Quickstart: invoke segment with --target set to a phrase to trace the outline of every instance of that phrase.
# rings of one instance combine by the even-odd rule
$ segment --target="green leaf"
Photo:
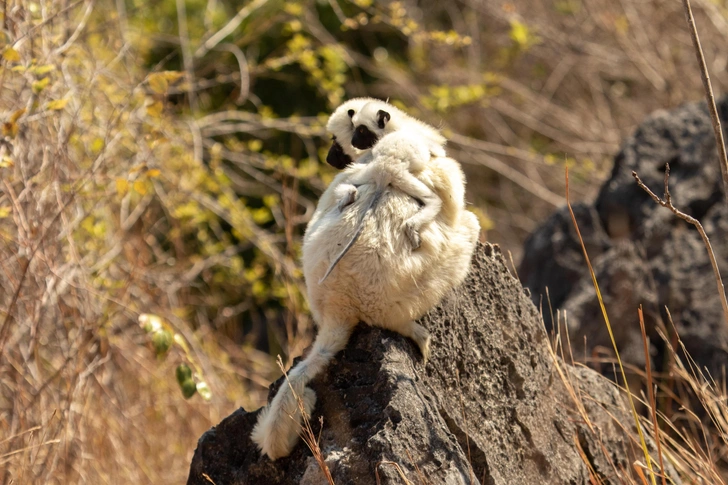
[[[189,381],[192,377],[192,372],[188,365],[183,363],[178,366],[175,371],[177,380],[181,387],[188,379]]]
[[[6,61],[11,62],[19,62],[21,58],[20,55],[17,50],[13,49],[12,47],[8,47],[3,53],[2,56]]]
[[[54,100],[48,103],[47,108],[50,110],[62,110],[67,104],[69,100],[68,98],[64,98],[62,99]]]
[[[134,181],[133,186],[134,191],[141,195],[145,195],[147,192],[147,187],[145,181],[141,180],[138,180]]]
[[[38,76],[43,76],[55,70],[55,66],[51,64],[35,66],[29,68],[29,72]]]
[[[125,195],[128,192],[129,188],[129,183],[126,179],[122,178],[117,178],[115,182],[116,190],[117,190],[117,194],[121,196]]]
[[[165,94],[169,88],[169,84],[178,81],[183,76],[183,72],[173,71],[164,71],[150,74],[147,79],[150,89],[157,94]]]
[[[146,106],[146,111],[148,115],[154,118],[157,118],[161,117],[164,107],[163,103],[160,101],[156,101]]]
[[[41,92],[47,87],[50,82],[50,78],[46,77],[42,79],[34,82],[33,82],[31,86],[33,91],[35,94],[39,94]]]
[[[163,329],[156,332],[152,335],[152,342],[155,352],[158,356],[162,356],[168,351],[172,344],[172,335],[167,329]]]
[[[197,391],[197,386],[193,379],[187,379],[180,384],[184,398],[187,399],[191,398]]]

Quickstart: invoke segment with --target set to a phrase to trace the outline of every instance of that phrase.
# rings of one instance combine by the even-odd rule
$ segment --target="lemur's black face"
[[[365,125],[362,124],[355,128],[355,130],[351,142],[354,147],[363,150],[371,149],[377,142],[379,138],[377,134],[373,132]],[[391,117],[389,113],[380,109],[376,114],[377,120],[377,127],[383,131],[387,124],[390,121]],[[354,116],[351,113],[350,116]]]
[[[330,165],[340,170],[345,168],[353,162],[350,156],[346,154],[340,144],[337,142],[335,137],[333,137],[333,143],[328,153],[326,160]]]
[[[378,136],[367,128],[365,125],[359,125],[355,130],[351,142],[352,146],[361,150],[366,150],[371,148],[375,145],[378,140]]]

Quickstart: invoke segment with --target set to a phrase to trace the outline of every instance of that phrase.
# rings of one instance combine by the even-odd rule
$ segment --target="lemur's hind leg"
[[[397,183],[397,188],[408,195],[417,199],[423,204],[420,210],[408,219],[404,224],[404,230],[406,235],[409,239],[413,249],[418,249],[421,244],[420,230],[435,219],[439,213],[442,207],[442,201],[435,192],[431,190],[422,182],[409,172],[406,172]]]

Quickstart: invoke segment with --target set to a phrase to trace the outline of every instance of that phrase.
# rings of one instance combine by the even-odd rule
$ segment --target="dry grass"
[[[278,372],[270,353],[255,350],[264,336],[290,356],[299,354],[310,331],[296,258],[300,232],[326,179],[317,169],[324,131],[316,112],[277,118],[257,111],[258,88],[287,75],[280,71],[299,61],[282,47],[261,55],[252,47],[266,29],[295,27],[296,14],[276,11],[248,22],[271,6],[264,0],[237,5],[218,29],[208,29],[201,40],[194,29],[212,22],[190,16],[195,2],[174,1],[174,13],[184,27],[172,35],[135,29],[131,12],[148,2],[76,0],[3,0],[0,46],[0,482],[6,483],[179,483],[184,481],[197,437],[239,405],[254,409],[265,400],[267,383]],[[577,176],[572,188],[579,197],[587,196],[607,169],[622,137],[649,112],[699,97],[700,79],[688,75],[694,59],[679,5],[630,1],[572,0],[544,4],[523,0],[503,4],[469,1],[360,6],[342,3],[336,14],[350,29],[327,31],[314,7],[303,2],[303,34],[316,47],[336,47],[349,79],[346,95],[367,94],[395,98],[429,121],[442,124],[452,138],[452,154],[468,167],[470,195],[489,226],[488,238],[509,248],[518,259],[522,239],[563,199],[561,173],[552,166],[566,155]],[[719,463],[725,453],[725,388],[673,353],[676,364],[669,379],[656,378],[657,394],[645,404],[660,425],[664,457],[683,474],[721,484]],[[708,63],[720,64],[726,20],[722,6],[701,0],[696,11]],[[164,359],[156,357],[149,338],[136,324],[139,314],[157,314],[175,343]],[[181,362],[194,369],[194,381],[208,385],[212,400],[184,399],[173,375]],[[139,53],[161,47],[179,51],[182,74],[165,73],[167,56],[148,72]],[[273,221],[263,229],[239,193],[272,196],[281,204],[270,210]],[[691,410],[683,394],[690,390],[713,420],[709,430],[692,414],[659,407],[665,396]],[[232,84],[237,86],[234,98],[244,109],[207,110],[213,89]],[[232,139],[269,141],[269,133],[286,133],[285,153],[264,154]],[[367,57],[354,47],[358,38],[368,45],[395,31],[399,37],[386,53]],[[216,52],[235,58],[234,70],[224,72],[202,59]],[[470,36],[461,44],[446,36],[436,42],[421,34],[436,30]],[[280,307],[257,308],[256,292],[275,294]],[[250,314],[256,331],[242,332],[239,315]],[[256,251],[254,262],[237,257],[244,251]],[[401,22],[419,17],[417,28]],[[571,389],[577,408],[583,396]],[[271,287],[255,285],[263,278]]]
[[[728,451],[728,405],[725,378],[719,383],[700,369],[690,357],[676,334],[672,340],[662,328],[659,333],[667,345],[670,363],[668,374],[656,378],[650,366],[649,344],[641,307],[637,311],[643,341],[646,363],[645,369],[630,368],[632,372],[642,376],[648,397],[637,397],[632,388],[614,383],[625,397],[635,422],[635,429],[614,419],[643,451],[645,463],[633,462],[633,473],[613,467],[614,477],[622,484],[656,484],[658,479],[664,485],[674,482],[666,472],[666,462],[684,483],[725,484],[726,480],[725,458]],[[584,398],[569,379],[562,360],[552,353],[558,374],[569,391],[575,407],[579,409],[595,440],[602,445],[605,457],[609,460],[609,455],[598,432],[592,427],[584,410]],[[611,326],[587,252],[582,240],[581,244],[608,332],[612,335]],[[590,471],[592,483],[603,483],[592,468],[589,460],[582,450],[582,457]],[[666,202],[651,194],[656,201],[675,211],[670,202],[665,172]],[[623,382],[627,380],[618,350],[615,344],[614,351]],[[635,400],[645,411],[644,415],[638,415]],[[578,235],[578,225],[572,213],[572,219]],[[563,345],[558,335],[555,347]],[[680,358],[679,353],[687,357],[687,363]],[[651,451],[647,439],[655,445]],[[568,200],[568,169],[566,183]],[[670,328],[674,331],[675,325],[670,321]],[[659,470],[653,467],[659,463]],[[625,326],[629,322],[619,322]],[[658,402],[657,394],[662,395]]]
[[[274,367],[263,353],[230,345],[204,327],[193,333],[196,316],[185,313],[184,303],[194,288],[180,283],[202,260],[174,248],[185,236],[185,226],[166,215],[178,209],[185,188],[181,176],[193,174],[191,161],[178,155],[190,143],[176,121],[156,112],[147,74],[138,70],[130,45],[118,33],[115,9],[92,1],[35,3],[32,12],[27,3],[7,1],[4,20],[14,42],[4,45],[0,80],[0,118],[4,122],[0,144],[0,416],[0,483],[179,483],[184,481],[198,436],[242,403],[249,407],[263,399],[262,386]],[[177,344],[164,360],[156,357],[144,332],[135,323],[140,313],[159,313],[187,351]],[[197,396],[186,402],[174,378],[177,364],[191,361],[199,370],[194,377],[212,388],[211,403]],[[177,241],[164,236],[177,228]],[[226,359],[206,357],[228,355]]]
[[[278,355],[277,362],[280,369],[283,373],[286,381],[284,385],[288,385],[297,403],[298,411],[302,418],[301,428],[299,432],[300,437],[308,447],[328,484],[334,485],[334,481],[319,445],[320,437],[314,433],[310,422],[310,416],[306,411],[305,406],[302,399],[290,383],[282,359]],[[320,417],[320,429],[323,430],[323,417]],[[290,419],[295,419],[295,416],[289,416]]]

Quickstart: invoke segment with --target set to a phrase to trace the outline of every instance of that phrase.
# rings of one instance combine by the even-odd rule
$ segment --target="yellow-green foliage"
[[[623,12],[597,2],[584,9],[578,0],[534,7],[533,2],[483,3],[339,1],[225,0],[94,1],[7,0],[0,16],[0,308],[0,466],[15,483],[182,483],[194,444],[200,433],[240,404],[250,408],[264,401],[269,380],[277,375],[274,355],[299,356],[312,330],[298,258],[302,232],[318,197],[335,173],[324,161],[330,143],[324,128],[328,112],[347,97],[368,95],[386,99],[441,128],[452,139],[448,151],[465,166],[470,198],[489,239],[509,247],[517,256],[521,240],[562,198],[561,164],[573,168],[575,193],[590,194],[626,130],[652,109],[699,96],[700,80],[682,74],[693,68],[692,53],[674,41],[675,22],[684,22],[678,6],[658,13],[651,2],[620,2]],[[631,19],[660,17],[666,28],[645,29]],[[159,329],[146,333],[137,323],[141,314],[160,321]],[[704,36],[709,53],[721,50],[723,35]]]

